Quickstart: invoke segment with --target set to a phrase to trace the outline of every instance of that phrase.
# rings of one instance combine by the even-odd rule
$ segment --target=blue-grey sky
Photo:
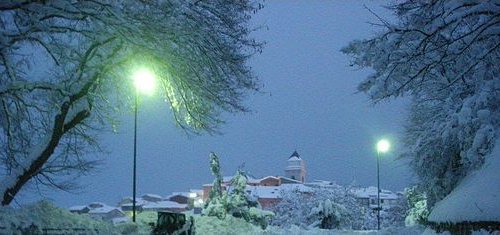
[[[406,103],[403,99],[373,105],[365,94],[356,93],[356,85],[369,74],[370,70],[360,70],[349,66],[349,58],[338,51],[350,41],[368,37],[378,30],[366,22],[377,22],[377,18],[364,8],[364,4],[384,18],[392,18],[389,11],[380,7],[388,1],[266,1],[263,9],[254,16],[253,26],[267,26],[255,33],[253,37],[267,42],[263,52],[251,59],[250,64],[263,85],[263,93],[250,94],[245,102],[253,112],[226,116],[227,124],[221,127],[222,135],[212,136],[206,135],[189,137],[174,124],[166,104],[157,97],[145,97],[139,109],[138,130],[138,195],[153,193],[165,196],[172,192],[200,188],[202,184],[213,181],[208,166],[208,156],[211,150],[220,156],[224,175],[232,175],[243,162],[247,171],[257,177],[271,175],[283,175],[286,161],[295,149],[307,163],[307,182],[316,179],[335,181],[342,184],[354,183],[363,186],[376,185],[376,162],[374,145],[377,139],[384,136],[392,140],[397,149],[406,113]],[[100,170],[80,179],[83,188],[72,194],[60,191],[45,193],[47,197],[63,207],[102,201],[114,206],[121,198],[132,194],[133,112],[127,112],[122,118],[118,134],[105,134],[100,138],[108,153],[103,155],[105,161]],[[401,190],[413,180],[405,162],[396,160],[394,151],[383,158],[381,165],[381,187],[393,190]],[[20,196],[19,201],[29,201],[40,198],[32,191],[23,191]]]

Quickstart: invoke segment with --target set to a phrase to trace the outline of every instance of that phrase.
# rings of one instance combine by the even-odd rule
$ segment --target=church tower
[[[294,151],[292,155],[288,158],[287,165],[285,169],[285,177],[296,180],[301,181],[303,184],[305,181],[306,171],[305,167],[305,163],[298,153],[296,152],[298,151]]]

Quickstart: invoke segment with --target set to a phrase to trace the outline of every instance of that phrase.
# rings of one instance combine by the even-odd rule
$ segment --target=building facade
[[[287,165],[285,169],[285,177],[302,182],[303,183],[305,182],[306,172],[305,163],[298,153],[296,152],[298,151],[294,151],[287,161]]]

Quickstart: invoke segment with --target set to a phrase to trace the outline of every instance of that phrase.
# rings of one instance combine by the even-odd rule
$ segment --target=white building
[[[365,188],[357,188],[353,190],[357,200],[364,206],[369,207],[373,209],[378,207],[377,200],[377,187],[372,186]],[[391,191],[387,190],[381,189],[380,196],[380,205],[382,209],[387,209],[397,204],[399,199],[404,195],[400,193],[395,193]]]
[[[117,207],[112,207],[100,202],[94,202],[84,206],[74,206],[69,208],[70,212],[81,214],[86,214],[95,219],[111,222],[115,223],[117,221],[123,222],[124,221],[128,221],[129,219],[121,209]]]
[[[305,163],[298,153],[296,152],[298,151],[294,151],[292,155],[288,158],[287,165],[285,169],[285,177],[289,178],[293,180],[297,180],[303,183],[305,182],[306,172]]]

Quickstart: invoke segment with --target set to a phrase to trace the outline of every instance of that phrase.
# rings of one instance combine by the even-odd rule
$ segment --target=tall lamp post
[[[389,141],[388,141],[384,139],[378,141],[377,146],[377,229],[380,230],[380,212],[381,208],[380,203],[380,169],[379,171],[380,165],[380,154],[388,151],[390,147],[390,145]]]
[[[155,79],[153,74],[149,71],[145,69],[140,69],[135,72],[132,78],[134,82],[135,89],[134,100],[135,98],[134,111],[134,133],[133,156],[133,190],[132,188],[133,193],[132,212],[133,212],[132,217],[132,221],[136,223],[136,171],[137,149],[137,125],[138,103],[138,99],[139,93],[149,94],[153,93],[155,86]]]

